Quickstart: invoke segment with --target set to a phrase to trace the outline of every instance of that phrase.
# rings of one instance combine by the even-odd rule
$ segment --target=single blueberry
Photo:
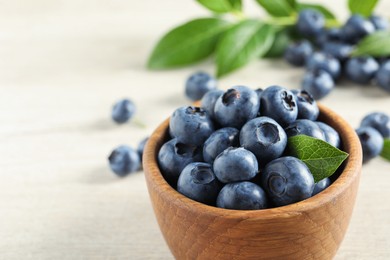
[[[244,181],[242,182],[238,182],[226,184],[222,189],[219,194],[217,198],[217,207],[229,209],[244,210],[251,210],[264,209],[268,207],[268,203],[266,194],[263,189],[259,186],[251,182]]]
[[[169,127],[170,133],[172,137],[177,138],[179,142],[198,146],[202,145],[207,138],[214,132],[214,125],[211,119],[205,110],[201,108],[197,107],[187,106],[189,107],[182,107],[175,110],[170,119]]]
[[[341,144],[340,136],[336,130],[327,124],[318,121],[316,122],[315,122],[320,128],[323,132],[325,137],[325,141],[337,148],[340,148]]]
[[[390,60],[385,62],[384,62],[380,67],[378,71],[375,76],[377,84],[384,90],[388,92],[390,92]]]
[[[214,112],[216,121],[223,127],[234,127],[240,129],[247,121],[256,117],[259,110],[260,102],[257,93],[253,90],[247,87],[243,86],[237,86],[226,91],[223,95],[218,98],[215,105]]]
[[[317,10],[311,9],[305,9],[301,11],[300,12],[298,18],[297,25],[297,29],[299,33],[303,36],[308,37],[314,36],[321,32],[325,25],[325,19],[322,13],[318,12]]]
[[[145,146],[149,138],[150,137],[147,137],[142,140],[141,141],[138,145],[137,149],[137,153],[139,154],[141,161],[142,161],[143,154]]]
[[[161,172],[165,179],[170,183],[176,183],[177,180],[184,167],[193,162],[202,162],[202,149],[196,146],[188,145],[181,143],[176,139],[172,139],[164,144],[159,151],[158,156],[158,161]]]
[[[372,127],[361,127],[356,130],[356,132],[360,140],[363,152],[363,163],[366,163],[380,154],[383,148],[384,142],[384,140],[382,136],[379,131]]]
[[[262,186],[266,192],[269,198],[275,206],[282,206],[294,203],[311,197],[315,185],[313,176],[307,166],[303,162],[296,158],[287,156],[289,157],[281,157],[272,161],[266,165],[261,175]]]
[[[309,136],[325,141],[325,137],[323,132],[318,125],[314,122],[310,120],[306,119],[298,119],[287,127],[286,129],[285,127],[285,131],[288,137],[290,137],[298,135],[305,135]]]
[[[342,29],[342,32],[346,41],[351,43],[354,44],[358,42],[367,35],[371,34],[375,31],[375,27],[371,21],[364,18],[361,15],[355,14],[349,18],[345,24]]]
[[[312,95],[308,92],[304,90],[291,90],[294,95],[297,102],[298,108],[298,119],[308,119],[314,121],[318,118],[319,113],[319,109],[317,103],[314,99]]]
[[[134,114],[136,111],[136,107],[134,103],[131,100],[127,99],[123,99],[119,101],[118,101],[113,107],[111,116],[114,121],[118,123],[124,123],[131,119]]]
[[[330,93],[333,89],[335,85],[334,81],[330,74],[327,72],[323,70],[316,70],[314,71],[308,71],[304,76],[302,83],[302,89],[308,92],[312,95],[314,99],[318,100],[321,99]]]
[[[258,172],[258,163],[255,155],[251,152],[241,147],[239,148],[230,147],[228,148],[218,155],[214,161],[213,166],[214,172],[220,182],[225,183],[249,180],[256,176]]]
[[[297,66],[301,66],[305,65],[306,60],[313,52],[313,48],[311,44],[308,40],[303,40],[303,41],[295,43],[290,44],[286,49],[284,55],[285,60],[292,65]]]
[[[373,15],[369,18],[372,23],[377,31],[384,30],[384,31],[388,29],[389,27],[389,20],[384,17],[379,16],[375,15]]]
[[[128,146],[124,145],[123,145],[114,149],[111,153],[108,158],[110,167],[112,171],[116,174],[121,177],[125,176],[130,173],[139,170],[141,165],[140,158],[137,152],[132,148]]]
[[[308,58],[306,65],[307,69],[311,71],[323,70],[327,72],[331,75],[333,79],[337,79],[340,75],[341,71],[341,65],[338,59],[328,54],[321,52],[317,52]]]
[[[338,42],[328,42],[324,44],[321,51],[332,56],[341,61],[345,61],[350,55],[351,54],[353,49],[352,45],[346,44],[348,43]]]
[[[372,127],[379,131],[383,137],[384,138],[390,138],[390,116],[382,112],[373,112],[375,113],[371,113],[364,117],[361,123],[361,127]]]
[[[287,142],[287,137],[285,132],[281,126],[274,120],[268,117],[258,117],[246,123],[243,127],[240,133],[240,142],[241,146],[245,148],[254,153],[260,165],[264,165],[270,161],[281,156],[286,148]]]
[[[203,148],[203,157],[205,162],[209,163],[213,163],[216,157],[226,149],[230,147],[235,147],[239,146],[239,132],[236,128],[228,127],[226,128],[222,128],[216,131],[212,134],[210,136],[205,142]]]
[[[189,77],[186,82],[185,89],[185,93],[188,98],[194,101],[199,100],[209,91],[214,89],[217,88],[217,82],[214,77],[213,77],[207,73],[203,72],[196,72]]]
[[[321,192],[326,189],[326,188],[330,186],[331,182],[332,181],[328,178],[325,178],[315,184],[314,189],[312,195],[313,196]]]
[[[209,115],[213,120],[215,118],[214,114],[214,110],[215,104],[217,100],[220,96],[224,94],[224,92],[225,91],[216,89],[208,92],[204,95],[201,101],[201,106]]]
[[[261,101],[260,114],[271,118],[275,120],[283,126],[287,125],[295,121],[298,115],[298,109],[295,97],[291,91],[286,89],[279,86],[270,86],[264,90],[261,96]]]
[[[318,46],[323,47],[328,43],[331,42],[341,42],[343,39],[342,32],[340,28],[330,28],[328,29],[324,28],[320,33],[316,35],[316,39],[315,39]]]
[[[193,200],[209,205],[215,205],[217,197],[220,191],[222,186],[216,178],[211,165],[206,163],[199,162],[195,162],[188,165],[184,168],[179,177],[177,185],[177,191],[182,194]]]
[[[346,62],[345,71],[347,77],[351,80],[357,83],[362,84],[368,84],[375,75],[377,72],[379,68],[379,64],[378,63],[374,58],[366,56],[362,57],[351,58]]]

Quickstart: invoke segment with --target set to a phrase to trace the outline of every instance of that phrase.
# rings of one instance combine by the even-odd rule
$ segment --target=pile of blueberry
[[[363,162],[365,163],[376,157],[381,154],[384,144],[384,139],[390,138],[390,116],[382,112],[375,112],[367,115],[363,119],[360,126],[356,131],[359,137],[362,146],[363,154]]]
[[[341,28],[325,28],[325,17],[319,12],[312,9],[306,9],[300,12],[296,26],[298,32],[305,40],[291,44],[286,50],[284,57],[291,64],[295,66],[306,66],[307,71],[302,82],[302,88],[312,94],[315,99],[320,99],[326,96],[334,87],[336,82],[343,74],[352,81],[359,84],[368,84],[374,80],[378,86],[390,93],[390,60],[384,58],[376,59],[370,56],[350,57],[355,45],[366,36],[376,31],[387,30],[389,26],[388,22],[385,18],[378,16],[372,16],[367,19],[357,14],[351,16]]]
[[[300,159],[286,155],[287,138],[292,136],[304,134],[323,140],[338,148],[341,146],[339,134],[329,125],[316,121],[320,112],[316,102],[310,94],[303,90],[295,90],[291,91],[279,86],[271,86],[265,89],[253,90],[244,86],[237,86],[225,91],[216,89],[206,92],[201,101],[201,107],[181,107],[174,111],[169,121],[169,138],[157,153],[159,167],[166,181],[179,192],[196,201],[223,208],[249,210],[283,206],[306,199],[322,191],[332,183],[327,177],[316,184],[308,167]]]
[[[148,138],[144,138],[139,144],[136,150],[131,147],[126,145],[122,145],[115,148],[108,157],[109,165],[112,171],[119,176],[123,177],[133,172],[139,171],[142,167],[141,163],[142,161],[142,156],[146,142],[147,142]],[[111,116],[114,122],[121,124],[125,123],[132,119],[136,111],[136,106],[131,100],[127,99],[122,99],[116,103],[113,107],[112,111]]]

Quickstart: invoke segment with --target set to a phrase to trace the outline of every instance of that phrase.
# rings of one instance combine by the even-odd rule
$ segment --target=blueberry
[[[313,9],[305,9],[301,11],[300,11],[297,23],[297,27],[298,31],[302,36],[309,37],[314,36],[321,32],[325,25],[325,19],[323,15],[319,12]]]
[[[285,127],[285,131],[288,137],[290,137],[298,135],[305,135],[309,136],[325,141],[325,137],[323,132],[316,123],[310,120],[306,119],[298,119],[287,127],[286,129]]]
[[[215,104],[217,100],[220,96],[224,94],[224,92],[225,91],[216,89],[208,92],[204,95],[201,101],[201,107],[208,113],[210,117],[214,119],[214,110]]]
[[[203,72],[196,72],[190,76],[186,82],[185,89],[185,93],[188,98],[194,101],[199,100],[209,91],[215,89],[217,86],[217,81],[212,76],[207,73]]]
[[[378,63],[374,58],[370,57],[356,57],[358,58],[353,58],[349,59],[346,63],[345,70],[345,72],[348,78],[353,81],[360,84],[368,84],[375,75],[379,68],[379,64]]]
[[[318,100],[321,99],[330,93],[333,89],[335,85],[334,81],[330,74],[327,72],[323,70],[317,70],[315,71],[308,71],[304,76],[302,83],[302,89],[308,92],[312,95],[314,99]]]
[[[220,182],[226,183],[238,181],[242,181],[249,180],[256,176],[258,169],[258,163],[254,154],[251,152],[241,147],[237,148],[230,147],[228,148],[218,155],[214,161],[213,166],[214,172]]]
[[[344,26],[343,25],[342,31],[345,40],[349,42],[354,44],[358,42],[367,35],[372,34],[375,30],[375,28],[372,22],[368,20],[357,14],[354,14],[349,18]]]
[[[340,148],[341,142],[340,137],[337,131],[333,128],[327,124],[320,122],[316,121],[318,122],[315,122],[320,128],[323,132],[325,137],[326,142],[337,148]]]
[[[373,15],[369,18],[372,23],[377,31],[382,30],[387,30],[389,28],[389,24],[388,20],[384,17],[379,16],[375,15]]]
[[[214,173],[210,164],[200,162],[196,162],[188,165],[184,168],[180,175],[178,180],[177,187],[178,192],[196,201],[210,205],[215,205],[217,197],[220,191],[222,186],[216,178]]]
[[[350,45],[346,43],[338,42],[327,42],[323,45],[322,50],[323,52],[332,56],[341,61],[343,61],[347,59],[350,55],[353,49],[354,48]]]
[[[326,189],[326,188],[330,186],[331,182],[329,178],[325,178],[315,184],[314,189],[312,195],[313,196],[321,192]]]
[[[137,152],[132,148],[128,146],[123,145],[114,149],[108,158],[110,167],[113,172],[119,176],[123,177],[132,172],[134,172],[140,169],[141,164],[140,162],[140,158]]]
[[[333,79],[337,79],[339,76],[341,72],[341,66],[339,60],[328,54],[321,52],[317,52],[312,55],[312,56],[308,58],[306,65],[307,69],[313,71],[319,70],[323,70],[327,72],[331,75]]]
[[[216,121],[222,126],[227,127],[234,127],[240,129],[247,121],[256,117],[259,110],[260,103],[258,96],[255,91],[247,87],[243,86],[237,86],[226,91],[223,95],[218,98],[215,105],[214,112]]]
[[[228,127],[226,128],[222,128],[216,131],[208,138],[204,144],[203,149],[203,155],[204,161],[208,163],[212,163],[218,155],[226,149],[230,147],[235,147],[239,146],[239,132],[236,128]]]
[[[196,162],[202,162],[202,149],[196,146],[188,145],[181,143],[176,139],[172,139],[164,144],[159,151],[158,156],[158,162],[162,173],[166,180],[171,183],[175,183],[181,172],[189,163]]]
[[[262,186],[266,192],[269,198],[275,206],[282,206],[294,203],[311,197],[314,187],[314,179],[309,169],[303,162],[296,158],[292,157],[281,157],[268,163],[261,174],[261,178]]]
[[[279,86],[270,86],[264,90],[261,97],[261,101],[260,114],[271,118],[275,120],[283,126],[287,125],[295,121],[298,115],[298,109],[295,97],[292,92],[286,89]]]
[[[120,123],[124,123],[131,119],[134,114],[136,110],[135,104],[130,100],[128,99],[123,99],[119,101],[113,106],[112,113],[112,118],[115,122]]]
[[[142,140],[141,141],[138,146],[137,148],[137,152],[139,155],[142,162],[142,160],[143,154],[145,146],[149,138],[147,137]]]
[[[306,40],[296,43],[290,44],[286,49],[284,55],[285,60],[292,65],[297,66],[301,66],[305,65],[306,60],[313,52],[313,48],[310,42]]]
[[[287,137],[285,132],[281,126],[274,120],[270,118],[266,117],[258,117],[246,123],[243,127],[240,133],[240,145],[255,154],[260,165],[264,165],[270,161],[281,156],[283,153],[287,144]]]
[[[217,207],[229,209],[244,210],[251,210],[264,209],[268,207],[268,204],[266,194],[263,189],[259,186],[251,182],[244,181],[242,182],[238,182],[226,184],[222,189],[219,194],[217,198]]]
[[[182,107],[177,109],[170,118],[169,129],[172,136],[178,139],[178,142],[199,146],[203,144],[205,140],[209,137],[214,130],[214,125],[211,119],[204,109],[197,107],[188,106],[190,107]]]
[[[379,86],[384,90],[388,92],[390,92],[390,60],[385,62],[380,66],[380,67],[376,75],[376,81]]]
[[[375,113],[371,113],[364,117],[361,123],[362,128],[363,127],[372,127],[379,131],[383,137],[384,138],[390,138],[390,119],[389,115],[386,114],[381,112],[373,112]]]
[[[298,119],[308,119],[314,121],[318,118],[319,113],[319,109],[317,104],[312,95],[308,92],[304,90],[291,90],[294,95],[297,102],[298,110]]]
[[[363,163],[365,163],[369,161],[377,156],[381,153],[384,143],[384,140],[382,136],[379,131],[378,132],[375,128],[369,127],[361,127],[356,130],[356,132],[360,140],[363,152]]]
[[[320,47],[324,47],[327,43],[332,42],[341,42],[343,39],[342,33],[340,28],[330,28],[328,29],[324,28],[321,33],[317,34],[316,37],[316,42]]]

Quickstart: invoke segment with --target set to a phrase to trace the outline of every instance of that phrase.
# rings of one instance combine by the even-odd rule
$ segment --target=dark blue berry
[[[214,114],[214,110],[215,104],[217,100],[220,96],[224,94],[224,92],[225,91],[216,89],[208,92],[204,95],[201,101],[201,106],[209,115],[213,120],[215,118]]]
[[[358,42],[367,35],[372,34],[375,30],[375,28],[373,24],[370,20],[368,20],[357,14],[354,14],[348,19],[346,23],[342,29],[342,32],[346,41],[354,44]]]
[[[135,112],[136,112],[136,108],[134,103],[131,100],[127,99],[123,99],[119,101],[113,106],[112,113],[112,118],[115,122],[120,123],[124,123],[131,119]]]
[[[261,96],[261,101],[260,114],[271,118],[275,120],[283,126],[285,126],[295,121],[298,115],[298,109],[294,94],[289,90],[286,89],[279,86],[270,86],[264,90]]]
[[[382,136],[379,131],[378,132],[375,128],[369,127],[361,127],[356,130],[356,132],[360,140],[363,152],[363,163],[366,163],[380,154],[382,150],[384,142],[384,140]]]
[[[376,81],[379,86],[384,90],[388,92],[390,92],[390,61],[385,61],[380,67],[377,73],[376,74]]]
[[[258,169],[258,163],[255,155],[251,152],[241,147],[237,148],[230,147],[220,153],[214,161],[213,166],[214,172],[218,179],[220,181],[224,183],[249,180],[256,176]]]
[[[327,72],[323,70],[317,70],[315,71],[309,71],[305,73],[302,83],[302,89],[306,91],[312,95],[314,99],[318,100],[321,99],[330,93],[333,89],[335,85],[334,81],[330,74]]]
[[[217,200],[217,207],[229,209],[244,210],[251,210],[264,209],[268,207],[268,203],[267,199],[266,194],[263,189],[259,186],[251,182],[246,181],[242,182],[238,182],[226,184],[222,189],[219,194]]]
[[[178,180],[177,187],[178,192],[196,201],[210,205],[215,205],[217,197],[220,191],[222,186],[216,178],[213,172],[212,167],[210,164],[200,162],[196,162],[188,165],[182,171]]]
[[[173,114],[170,119],[169,127],[170,133],[173,137],[178,139],[178,142],[199,146],[203,144],[206,139],[214,132],[214,125],[211,119],[207,113],[203,108],[188,106],[190,107],[182,107],[177,109]]]
[[[240,129],[247,121],[256,117],[259,110],[260,102],[257,93],[253,90],[247,87],[243,86],[237,86],[226,91],[223,95],[218,98],[215,105],[214,112],[216,121],[223,127],[234,127]]]
[[[343,39],[342,32],[340,28],[330,28],[328,29],[324,28],[320,33],[316,35],[316,42],[320,47],[324,47],[327,43],[332,42],[341,42]]]
[[[343,61],[347,59],[350,55],[352,53],[353,47],[350,45],[346,43],[338,42],[326,42],[323,46],[321,51],[332,56],[341,61]]]
[[[387,30],[389,27],[389,20],[384,17],[379,16],[375,15],[373,15],[369,18],[372,23],[377,31],[383,30]]]
[[[298,119],[287,127],[286,129],[285,127],[285,131],[288,137],[290,137],[298,135],[305,135],[309,136],[325,141],[325,137],[323,132],[316,123],[310,120],[306,119]]]
[[[142,162],[142,160],[143,154],[145,146],[149,138],[147,137],[148,138],[144,138],[139,144],[137,148],[137,152],[139,155]]]
[[[373,112],[375,113],[371,113],[364,117],[361,123],[362,128],[363,127],[372,127],[379,131],[383,137],[384,138],[390,138],[390,119],[389,115],[386,114],[381,112]]]
[[[236,128],[228,127],[226,128],[222,128],[216,131],[208,138],[204,144],[203,149],[203,157],[205,162],[209,163],[213,163],[216,157],[226,149],[230,147],[235,147],[239,146],[239,132]]]
[[[311,71],[323,70],[327,72],[331,75],[333,79],[337,79],[339,76],[341,72],[341,66],[339,60],[332,56],[328,54],[321,52],[317,52],[308,58],[306,65],[307,69]]]
[[[297,43],[293,43],[288,46],[285,51],[284,56],[285,60],[292,65],[297,66],[301,66],[305,65],[306,60],[313,52],[313,48],[310,42],[306,40]]]
[[[323,15],[319,12],[313,9],[305,9],[300,12],[299,15],[297,23],[297,27],[298,31],[302,36],[309,37],[314,36],[321,32],[325,25],[325,19]]]
[[[294,95],[297,102],[298,110],[298,119],[308,119],[314,121],[318,118],[319,113],[319,109],[317,104],[312,95],[308,92],[304,90],[291,90]]]
[[[331,182],[329,178],[325,178],[315,184],[314,189],[312,195],[313,196],[321,192],[326,189],[326,188],[330,186]]]
[[[185,89],[185,93],[188,98],[194,101],[199,100],[209,91],[215,89],[217,86],[217,82],[214,77],[213,77],[207,73],[203,72],[196,72],[190,76],[186,82]]]
[[[375,75],[377,72],[379,68],[379,64],[378,63],[374,58],[370,57],[356,57],[358,58],[353,58],[349,59],[346,63],[345,70],[345,72],[348,78],[353,81],[360,84],[368,84]]]
[[[341,142],[340,137],[337,131],[329,125],[322,122],[315,122],[320,128],[323,132],[325,137],[325,141],[337,148],[340,148]]]
[[[261,174],[261,178],[262,186],[266,192],[269,198],[275,206],[282,206],[294,203],[311,197],[314,187],[314,179],[309,169],[303,162],[296,158],[292,157],[282,157],[268,163]]]
[[[274,120],[270,118],[266,117],[260,117],[252,120],[246,123],[242,129],[240,133],[240,145],[255,154],[260,165],[264,165],[270,161],[281,156],[285,149],[287,142],[287,137],[285,132],[281,126]]]
[[[128,146],[123,145],[114,149],[108,158],[110,167],[113,172],[119,176],[123,177],[132,172],[134,172],[140,169],[141,164],[140,162],[140,158],[137,152],[132,148]]]

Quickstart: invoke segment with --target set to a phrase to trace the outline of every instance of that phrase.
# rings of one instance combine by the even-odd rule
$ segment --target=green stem
[[[141,120],[138,118],[133,118],[131,121],[132,123],[141,128],[146,128],[146,124],[143,123],[142,120]]]

